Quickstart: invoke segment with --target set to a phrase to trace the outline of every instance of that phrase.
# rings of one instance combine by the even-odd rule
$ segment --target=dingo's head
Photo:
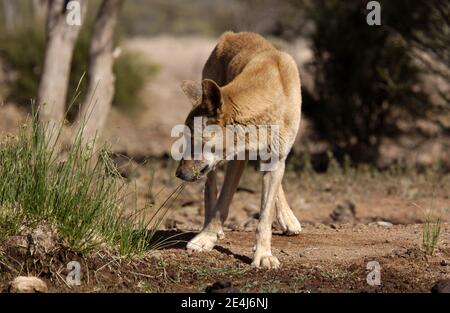
[[[186,118],[185,124],[189,130],[189,134],[185,134],[185,140],[191,147],[189,155],[184,156],[180,162],[176,172],[176,176],[181,179],[187,181],[195,181],[205,175],[214,168],[223,158],[218,155],[217,151],[214,153],[205,153],[205,146],[209,145],[213,145],[214,141],[223,140],[222,136],[215,136],[214,133],[208,133],[202,130],[209,126],[224,128],[224,122],[222,108],[223,101],[220,87],[213,80],[205,79],[202,83],[202,89],[197,88],[194,82],[188,81],[184,81],[181,87],[194,106]]]

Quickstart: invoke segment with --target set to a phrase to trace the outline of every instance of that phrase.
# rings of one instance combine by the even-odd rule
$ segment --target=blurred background
[[[450,165],[450,4],[445,0],[381,1],[381,26],[369,26],[366,21],[368,1],[302,0],[124,0],[115,34],[117,57],[114,64],[115,90],[112,109],[109,114],[101,137],[111,143],[114,152],[139,161],[151,158],[168,158],[172,141],[170,131],[174,125],[182,123],[191,106],[178,86],[185,78],[199,81],[203,65],[221,33],[228,30],[259,32],[296,59],[301,74],[303,98],[303,117],[300,134],[289,160],[290,168],[297,171],[304,168],[307,159],[316,171],[324,171],[329,167],[331,155],[340,163],[368,164],[379,169],[402,165],[420,168],[437,165],[448,172]],[[0,133],[14,133],[31,111],[32,99],[36,99],[45,55],[45,32],[46,0],[0,0]],[[83,25],[74,50],[67,101],[73,97],[80,79],[87,70],[90,33],[101,1],[89,0]],[[86,88],[86,82],[82,81],[78,100],[81,104]],[[67,123],[73,122],[76,112],[70,109]]]

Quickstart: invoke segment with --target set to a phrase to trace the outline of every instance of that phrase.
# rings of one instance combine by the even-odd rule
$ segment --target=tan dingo
[[[192,130],[194,126],[194,118],[199,117],[205,118],[207,124],[224,128],[230,125],[242,127],[260,125],[276,125],[278,129],[278,150],[275,170],[263,172],[262,196],[260,218],[256,234],[256,241],[252,266],[267,268],[279,268],[280,262],[271,252],[272,224],[276,207],[277,218],[285,234],[298,234],[301,230],[301,226],[288,204],[281,184],[285,168],[285,161],[297,135],[301,116],[301,103],[300,80],[296,62],[287,54],[280,51],[258,34],[245,32],[241,33],[226,32],[222,36],[205,64],[202,75],[202,89],[197,89],[194,82],[186,81],[182,84],[183,90],[194,105],[184,124]],[[219,197],[217,199],[216,173],[215,167],[221,161],[218,157],[193,160],[188,158],[181,160],[176,175],[186,181],[194,181],[207,174],[204,196],[205,218],[203,230],[187,244],[189,251],[210,251],[218,240],[224,237],[222,226],[227,217],[230,204],[246,164],[246,160],[233,160],[227,161],[225,180]],[[204,144],[212,138],[203,137],[199,139]]]

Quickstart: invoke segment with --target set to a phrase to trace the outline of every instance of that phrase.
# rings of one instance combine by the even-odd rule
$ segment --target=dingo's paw
[[[280,267],[280,263],[278,259],[274,256],[270,254],[258,255],[257,256],[256,252],[252,263],[252,267],[258,268],[273,269],[277,269]]]
[[[189,253],[196,252],[210,251],[213,249],[218,238],[218,234],[210,232],[202,231],[191,240],[189,241],[187,245],[187,249]]]
[[[302,228],[300,223],[293,213],[289,212],[288,214],[280,214],[276,217],[282,229],[283,233],[284,234],[290,236],[297,235],[301,233]]]
[[[283,234],[290,236],[299,235],[302,230],[302,228],[300,222],[296,219],[294,220],[292,220],[287,223],[286,224],[286,229],[283,230]]]

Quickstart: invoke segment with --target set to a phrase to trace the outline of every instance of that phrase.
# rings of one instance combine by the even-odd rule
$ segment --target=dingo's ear
[[[202,81],[202,101],[207,105],[208,109],[212,114],[216,114],[218,110],[221,107],[222,103],[222,96],[220,88],[214,81],[209,79],[206,79]]]
[[[188,80],[183,80],[181,84],[181,88],[192,104],[194,106],[200,103],[202,94],[201,90],[197,86],[197,85],[194,81]]]

